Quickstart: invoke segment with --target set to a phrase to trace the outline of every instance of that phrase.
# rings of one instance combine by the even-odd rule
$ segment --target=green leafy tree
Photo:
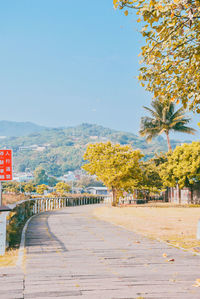
[[[112,190],[113,196],[113,204],[116,205],[119,196],[122,191],[128,191],[133,190],[138,183],[141,179],[141,164],[140,160],[143,156],[139,150],[133,151],[131,146],[124,146],[117,144],[111,144],[111,141],[106,143],[97,143],[88,145],[84,158],[87,162],[82,168],[88,172],[92,175],[96,175],[98,179],[102,181],[108,188]]]
[[[57,179],[53,177],[49,177],[48,180],[48,186],[53,187],[58,183],[58,180]]]
[[[58,182],[55,187],[57,193],[61,195],[63,195],[65,193],[69,192],[71,188],[67,183],[63,182]]]
[[[190,134],[194,134],[195,130],[192,128],[187,126],[191,118],[186,117],[184,108],[180,108],[175,111],[175,104],[170,101],[161,101],[155,100],[151,103],[152,108],[144,107],[151,115],[151,117],[146,116],[141,118],[140,130],[139,132],[141,136],[146,136],[146,141],[151,141],[155,137],[165,132],[167,138],[168,148],[171,151],[171,146],[169,136],[169,131],[181,132]]]
[[[193,187],[200,182],[200,142],[193,142],[190,144],[184,144],[181,146],[177,146],[173,152],[168,153],[168,160],[164,163],[159,166],[160,170],[159,173],[165,186],[175,187],[178,183],[180,189],[184,187],[190,187],[192,192],[191,193],[191,198],[193,195]]]
[[[48,177],[45,171],[42,167],[37,167],[34,172],[34,181],[36,185],[47,184],[48,184]]]

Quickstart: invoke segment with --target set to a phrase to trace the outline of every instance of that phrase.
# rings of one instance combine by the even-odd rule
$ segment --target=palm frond
[[[196,130],[190,127],[188,127],[183,125],[179,125],[177,124],[173,129],[173,131],[185,133],[194,135],[196,132]]]
[[[155,137],[165,132],[169,132],[171,130],[179,132],[182,132],[190,134],[194,134],[196,132],[193,128],[186,126],[190,121],[191,119],[185,115],[185,109],[182,107],[175,111],[175,105],[173,102],[165,101],[162,102],[158,100],[154,100],[151,104],[152,108],[144,106],[144,109],[150,113],[151,117],[147,116],[141,118],[140,128],[139,132],[141,136],[146,136],[146,140],[149,142]]]
[[[151,112],[149,113],[153,116],[151,117],[158,118],[159,116],[157,112],[158,111],[153,111],[152,109],[145,106],[142,107],[147,110],[149,112]]]

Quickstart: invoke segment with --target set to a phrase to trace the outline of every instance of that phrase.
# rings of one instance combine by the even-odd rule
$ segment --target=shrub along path
[[[162,299],[169,298],[200,298],[200,287],[194,287],[196,279],[200,278],[200,257],[177,249],[156,241],[150,240],[127,230],[99,220],[93,216],[92,211],[97,206],[77,206],[42,214],[33,218],[29,225],[26,237],[26,257],[23,270],[15,268],[4,269],[0,267],[0,298],[81,298],[103,298],[107,299],[116,298],[158,298]]]

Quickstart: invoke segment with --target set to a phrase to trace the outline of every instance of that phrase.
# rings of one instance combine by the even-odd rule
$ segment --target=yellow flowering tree
[[[181,146],[177,146],[173,152],[168,153],[168,161],[160,165],[160,171],[159,173],[162,179],[165,186],[175,187],[178,183],[179,188],[187,187],[191,187],[191,202],[192,200],[192,195],[193,189],[195,185],[199,184],[200,180],[200,142],[193,142],[190,144],[184,144]]]
[[[37,191],[36,190],[36,186],[35,188],[34,184],[30,183],[26,183],[24,186],[24,188],[23,188],[25,192],[29,193]]]
[[[36,191],[37,193],[42,195],[43,193],[44,195],[44,191],[48,190],[48,186],[44,184],[40,184],[42,185],[38,185],[36,189]]]
[[[69,192],[71,188],[67,183],[63,182],[58,182],[55,187],[57,193],[61,195],[63,195],[65,193]]]
[[[141,32],[145,39],[145,44],[142,48],[141,54],[143,65],[140,70],[139,80],[141,80],[141,85],[154,94],[154,98],[158,98],[160,100],[165,99],[177,102],[181,101],[184,107],[188,107],[192,110],[200,114],[200,95],[199,91],[200,85],[200,49],[199,45],[200,37],[200,2],[195,0],[142,0],[113,0],[114,7],[124,10],[125,16],[131,11],[136,11],[138,18],[138,22],[142,21],[142,27]]]
[[[144,190],[146,195],[149,196],[150,193],[159,193],[163,189],[163,185],[162,180],[159,173],[159,170],[154,159],[151,159],[151,160],[144,162],[143,161],[142,170],[142,180],[139,185],[137,189]]]
[[[139,150],[134,151],[129,145],[123,146],[119,144],[113,144],[110,142],[105,143],[101,143],[89,144],[84,155],[84,158],[87,162],[82,168],[92,175],[96,175],[98,179],[102,181],[108,188],[112,190],[113,196],[113,204],[116,205],[119,195],[124,191],[132,191],[138,185],[142,178],[141,164],[140,160],[143,156]]]

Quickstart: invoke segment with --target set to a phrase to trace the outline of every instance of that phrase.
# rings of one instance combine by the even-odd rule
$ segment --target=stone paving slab
[[[27,257],[24,290],[24,298],[85,298],[126,299],[143,297],[144,298],[181,298],[200,299],[200,289],[192,286],[196,279],[200,277],[199,269],[200,263],[200,257],[181,251],[166,244],[151,240],[124,229],[99,220],[93,217],[91,212],[92,206],[84,206],[80,207],[72,207],[39,215],[32,220],[27,231],[26,240]],[[169,258],[174,258],[174,262],[166,262]],[[168,258],[163,258],[163,253],[167,254]]]
[[[20,268],[16,267],[11,267],[1,268],[0,266],[0,299],[20,299],[24,298],[23,294],[24,288],[24,274],[22,270]]]
[[[43,299],[47,298],[104,299],[131,299],[135,298],[154,299],[200,299],[200,289],[192,286],[197,278],[200,278],[200,257],[156,241],[151,240],[122,228],[99,220],[92,216],[91,210],[97,206],[78,206],[40,214],[32,219],[29,225],[26,236],[26,258],[25,269],[13,268],[0,269],[0,299],[13,298],[31,298]],[[163,258],[163,253],[167,253],[167,258]],[[172,258],[175,262],[167,262]]]

